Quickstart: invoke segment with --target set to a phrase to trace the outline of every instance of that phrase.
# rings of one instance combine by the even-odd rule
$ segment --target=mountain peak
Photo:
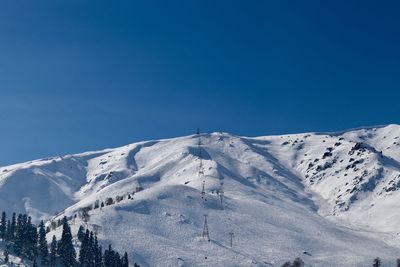
[[[103,226],[99,237],[109,240],[122,249],[128,248],[127,238],[151,243],[149,248],[146,243],[133,245],[138,256],[152,254],[141,261],[143,266],[159,266],[163,262],[173,266],[177,260],[172,254],[161,253],[160,249],[167,244],[174,249],[185,264],[197,266],[208,265],[199,257],[192,258],[189,254],[212,255],[214,264],[220,256],[229,265],[233,256],[243,264],[251,260],[262,266],[270,264],[275,265],[292,256],[292,251],[312,250],[314,256],[324,252],[318,247],[333,246],[319,237],[323,235],[334,241],[335,248],[345,254],[368,255],[367,251],[346,251],[341,242],[343,232],[357,241],[383,253],[377,246],[381,242],[378,237],[361,234],[359,229],[389,232],[396,231],[400,213],[392,204],[397,202],[400,197],[400,139],[400,128],[397,124],[383,127],[370,127],[331,134],[311,133],[250,138],[219,132],[159,140],[140,142],[117,148],[38,160],[0,168],[0,210],[26,212],[36,221],[44,219],[50,224],[65,216],[75,225],[84,224],[97,228]],[[281,237],[275,231],[279,232],[287,240],[295,240],[288,248],[286,243],[274,244],[279,247],[280,255],[270,250],[266,255],[258,253],[244,243],[249,242],[268,248]],[[202,226],[204,214],[208,214],[212,231],[212,251],[202,242],[198,235]],[[241,245],[241,253],[222,245],[229,231],[235,231]],[[82,210],[89,210],[91,222],[84,222],[80,217]],[[320,257],[309,257],[316,264],[324,262]],[[115,227],[120,229],[113,233],[108,227]],[[302,233],[303,240],[298,239],[298,232]]]

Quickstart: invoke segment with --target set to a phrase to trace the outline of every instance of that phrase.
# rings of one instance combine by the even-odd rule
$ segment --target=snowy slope
[[[300,256],[309,264],[316,266],[368,266],[374,257],[381,256],[390,267],[400,253],[400,245],[396,227],[400,220],[399,202],[400,170],[400,127],[395,124],[383,127],[367,128],[338,133],[315,133],[249,138],[223,133],[201,134],[202,147],[198,147],[199,138],[195,135],[165,140],[142,142],[114,149],[40,160],[0,168],[0,210],[27,212],[36,220],[49,219],[56,221],[63,216],[74,217],[83,208],[106,201],[108,197],[125,196],[120,203],[89,211],[90,219],[86,224],[79,217],[71,220],[75,232],[81,223],[97,231],[104,245],[111,243],[119,250],[129,252],[129,256],[143,266],[279,266],[285,261]],[[211,242],[202,239],[204,214],[208,214],[208,220]],[[230,232],[234,232],[233,247],[230,247]],[[200,161],[203,165],[204,176],[199,175]],[[203,179],[205,183],[205,198],[201,193]],[[218,193],[224,191],[222,202]],[[58,229],[48,235],[60,233]],[[133,199],[127,199],[128,194],[133,195]]]
[[[338,216],[348,221],[348,223],[378,231],[398,231],[398,225],[400,213],[398,209],[400,194],[399,190],[400,186],[400,127],[396,125],[390,125],[385,127],[360,129],[342,133],[322,134],[309,134],[274,137],[264,137],[259,139],[270,142],[264,148],[270,150],[283,162],[287,162],[299,175],[312,190],[317,193],[327,202],[325,214]]]
[[[25,262],[20,258],[12,254],[9,254],[9,259],[7,263],[5,262],[5,258],[4,251],[6,250],[4,242],[1,242],[0,240],[0,267],[17,266],[23,267],[32,265],[31,262],[29,262],[25,260]]]

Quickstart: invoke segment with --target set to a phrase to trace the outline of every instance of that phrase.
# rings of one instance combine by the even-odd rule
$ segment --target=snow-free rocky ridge
[[[142,266],[278,266],[299,256],[310,266],[369,266],[375,257],[382,257],[385,266],[394,266],[395,259],[400,257],[400,189],[400,125],[389,125],[332,133],[310,133],[250,138],[224,133],[203,134],[156,141],[139,142],[118,148],[32,161],[0,168],[0,211],[28,213],[37,222],[44,218],[50,224],[65,216],[69,217],[74,232],[82,224],[96,231],[104,246],[111,242],[118,251],[127,251],[132,262],[136,261]],[[202,239],[204,214],[208,214],[208,224],[211,242]],[[89,222],[83,222],[81,216],[74,217],[90,206]],[[94,209],[95,204],[106,203],[111,197],[115,203]],[[200,161],[203,165],[204,179],[199,173]],[[205,197],[201,195],[203,179],[205,182]],[[234,233],[233,246],[230,246],[230,232]],[[49,233],[59,235],[61,229],[57,228]],[[199,137],[202,144],[199,149]]]

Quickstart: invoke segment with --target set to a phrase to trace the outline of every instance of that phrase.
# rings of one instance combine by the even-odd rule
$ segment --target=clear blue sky
[[[205,131],[226,131],[249,136],[310,131],[329,131],[376,124],[399,123],[400,107],[400,7],[397,1],[204,1],[105,1],[99,0],[29,1],[12,0],[0,2],[0,165],[43,157],[123,145],[135,141],[171,137],[190,134],[198,127]]]

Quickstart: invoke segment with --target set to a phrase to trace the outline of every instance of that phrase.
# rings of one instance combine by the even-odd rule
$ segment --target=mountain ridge
[[[215,266],[253,266],[276,266],[296,256],[301,256],[317,266],[330,262],[335,266],[350,261],[357,267],[371,260],[370,252],[354,243],[355,239],[393,261],[400,248],[396,226],[400,219],[396,206],[400,190],[400,147],[397,141],[400,135],[400,126],[391,124],[383,127],[371,127],[336,133],[312,133],[251,137],[243,137],[221,132],[139,142],[120,147],[50,158],[0,167],[0,210],[28,213],[36,220],[56,221],[64,216],[70,217],[75,226],[81,224],[102,229],[99,234],[100,239],[111,242],[120,250],[137,251],[129,255],[144,266],[162,266],[163,261],[173,266],[177,264],[184,266],[206,266],[212,262]],[[213,233],[211,249],[200,239],[204,212],[210,215],[210,229]],[[243,242],[236,250],[227,244],[227,230],[234,231]],[[134,236],[148,245],[130,244],[123,240],[123,233],[111,228],[119,225],[130,239]],[[95,203],[103,203],[110,197],[116,203],[94,210]],[[342,252],[344,259],[336,259],[322,250]],[[80,215],[89,205],[90,222],[83,221]],[[263,253],[251,250],[251,241],[266,249]],[[162,247],[169,247],[176,252],[176,256],[159,252]],[[205,195],[202,194],[202,181],[205,181]],[[60,232],[57,227],[50,234]],[[277,241],[276,250],[270,248]],[[299,227],[299,221],[308,222]],[[199,176],[200,165],[204,174]],[[246,237],[240,236],[240,232],[247,233]],[[213,260],[205,262],[203,256]],[[282,232],[281,237],[272,231]],[[125,198],[116,202],[117,196]],[[203,195],[209,201],[204,203]],[[271,238],[270,242],[261,238]],[[324,238],[332,242],[327,244]],[[348,249],[350,243],[354,248]]]

